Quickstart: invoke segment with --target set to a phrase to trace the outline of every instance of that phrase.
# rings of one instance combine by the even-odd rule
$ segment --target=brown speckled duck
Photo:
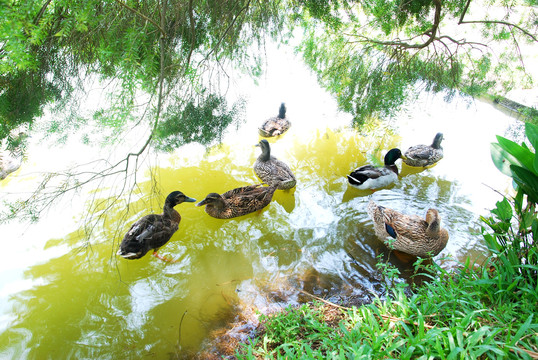
[[[143,217],[134,223],[124,237],[121,243],[117,254],[127,259],[138,259],[144,256],[148,251],[153,249],[153,255],[164,260],[168,260],[161,257],[157,254],[158,249],[167,243],[175,232],[178,230],[178,226],[181,220],[181,216],[173,207],[184,202],[195,202],[196,200],[185,195],[179,191],[174,191],[169,194],[165,201],[162,214],[150,214]]]
[[[221,219],[228,219],[248,214],[262,209],[269,204],[276,189],[276,186],[265,187],[260,184],[233,189],[222,194],[214,193],[208,194],[206,198],[196,205],[201,206],[206,205],[205,209],[206,213],[213,217]]]
[[[415,167],[425,167],[432,166],[443,158],[443,149],[441,146],[441,142],[443,139],[443,133],[437,133],[434,138],[432,145],[416,145],[409,148],[405,153],[405,159],[402,160],[408,165]]]
[[[447,230],[440,227],[441,219],[437,210],[433,209],[428,209],[425,220],[415,215],[406,215],[389,208],[378,205],[371,199],[368,206],[368,214],[373,221],[376,235],[388,246],[393,249],[415,256],[425,258],[429,258],[438,255],[446,246],[449,236]]]
[[[254,171],[259,178],[268,185],[276,185],[278,189],[285,190],[293,188],[296,184],[296,178],[287,164],[271,155],[270,152],[270,146],[267,140],[263,139],[255,146],[260,146],[262,151],[261,155],[257,159],[253,166]]]
[[[260,136],[265,137],[272,137],[280,135],[287,131],[291,126],[290,122],[286,116],[286,108],[284,103],[282,103],[279,109],[279,113],[277,117],[272,117],[265,121],[259,129],[258,128]]]

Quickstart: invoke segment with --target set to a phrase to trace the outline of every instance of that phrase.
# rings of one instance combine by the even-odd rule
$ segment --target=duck
[[[260,147],[262,152],[253,165],[254,172],[263,182],[269,185],[276,184],[278,190],[287,190],[296,186],[296,179],[293,173],[287,164],[271,155],[271,151],[269,143],[267,140],[263,139],[256,145]]]
[[[228,219],[237,217],[251,213],[262,209],[268,205],[271,201],[274,193],[277,187],[276,185],[268,186],[261,186],[264,184],[257,184],[237,188],[227,191],[221,195],[217,193],[209,193],[206,198],[195,206],[201,206],[206,205],[205,210],[207,214],[215,218],[222,219]]]
[[[416,215],[407,215],[386,207],[378,205],[370,198],[367,212],[374,223],[375,234],[379,238],[390,248],[416,257],[429,258],[436,256],[446,247],[449,237],[448,231],[441,227],[441,218],[438,211],[432,208],[428,209],[424,220]]]
[[[399,148],[393,148],[387,152],[384,158],[384,166],[380,167],[376,167],[370,164],[362,166],[352,171],[347,177],[349,184],[354,187],[361,190],[373,189],[377,189],[385,187],[397,181],[398,177],[398,169],[395,164],[396,160],[404,158]]]
[[[443,149],[441,146],[441,142],[443,139],[443,134],[439,132],[435,136],[432,145],[417,145],[413,146],[406,150],[404,155],[405,157],[404,161],[407,165],[415,167],[426,167],[431,166],[435,164],[443,158]]]
[[[278,116],[272,117],[265,121],[259,129],[258,128],[260,136],[265,137],[272,137],[280,135],[287,131],[291,127],[291,123],[286,117],[286,108],[285,103],[281,103]]]
[[[175,206],[184,202],[196,202],[196,199],[187,196],[180,191],[173,191],[167,197],[164,204],[162,214],[152,214],[146,215],[133,223],[129,230],[125,235],[121,243],[117,254],[126,259],[138,259],[144,256],[148,251],[153,250],[154,256],[163,260],[167,260],[166,258],[160,257],[157,253],[160,247],[164,246],[178,229],[181,218],[180,214],[174,209]]]

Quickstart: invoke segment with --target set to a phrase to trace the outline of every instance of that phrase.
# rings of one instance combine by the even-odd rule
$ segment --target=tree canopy
[[[356,124],[360,124],[368,117],[374,115],[384,117],[393,115],[408,97],[424,90],[437,92],[444,91],[449,98],[457,92],[475,97],[486,93],[503,94],[514,88],[531,88],[534,84],[525,51],[538,42],[538,20],[535,0],[499,2],[492,0],[477,1],[465,0],[375,0],[371,1],[337,0],[328,1],[306,0],[303,5],[307,11],[297,18],[305,30],[305,37],[300,47],[305,60],[317,74],[319,82],[337,97],[340,108],[353,114]]]

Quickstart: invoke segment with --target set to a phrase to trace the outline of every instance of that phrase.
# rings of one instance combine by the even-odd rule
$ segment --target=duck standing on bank
[[[178,226],[181,220],[181,216],[173,207],[184,202],[195,202],[196,200],[185,195],[179,191],[174,191],[169,194],[165,201],[162,214],[150,214],[143,217],[133,224],[121,242],[119,250],[117,254],[127,259],[138,259],[144,256],[149,250],[153,249],[153,255],[163,260],[167,260],[157,254],[158,249],[167,243],[175,232],[178,230]]]
[[[260,136],[265,137],[272,137],[280,135],[287,131],[291,126],[290,122],[286,116],[286,107],[284,103],[282,103],[279,109],[279,113],[277,117],[272,117],[265,121],[259,129],[258,128]]]
[[[370,164],[362,166],[354,170],[347,176],[349,184],[354,187],[361,190],[373,189],[377,189],[385,187],[397,181],[398,177],[398,169],[394,162],[400,158],[404,159],[404,157],[399,149],[395,148],[388,151],[384,158],[384,166],[380,167],[376,167]]]
[[[441,143],[443,139],[443,133],[437,133],[434,138],[432,145],[416,145],[411,147],[406,151],[404,155],[405,157],[404,161],[407,165],[415,167],[425,167],[432,166],[443,158],[443,148],[441,147]]]
[[[368,214],[373,221],[376,235],[379,238],[390,248],[411,255],[424,258],[429,258],[437,255],[445,248],[449,238],[448,232],[440,226],[441,219],[437,210],[428,208],[425,219],[419,217],[415,215],[406,215],[389,208],[378,205],[371,199],[368,206]]]
[[[232,218],[248,214],[262,209],[268,205],[271,201],[274,193],[276,189],[276,185],[265,187],[260,184],[233,189],[222,194],[214,193],[208,194],[205,199],[198,203],[197,206],[201,206],[206,205],[205,210],[207,214],[215,218],[224,219]]]
[[[260,146],[262,153],[257,159],[253,166],[254,171],[259,178],[265,183],[269,185],[275,184],[279,190],[287,190],[293,188],[296,184],[296,179],[293,173],[287,164],[271,155],[270,151],[270,146],[267,140],[263,139],[256,146]]]

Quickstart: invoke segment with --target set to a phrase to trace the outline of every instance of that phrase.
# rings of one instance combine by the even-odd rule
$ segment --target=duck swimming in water
[[[206,198],[196,205],[201,206],[206,205],[205,209],[206,213],[213,217],[221,219],[228,219],[248,214],[262,209],[269,204],[276,189],[276,185],[265,187],[260,184],[233,189],[222,194],[214,193],[208,194]]]
[[[260,136],[265,137],[272,137],[280,135],[287,131],[291,127],[291,123],[286,117],[286,108],[284,103],[282,103],[279,109],[279,113],[277,117],[272,117],[265,121],[259,129],[258,128]]]
[[[398,180],[398,169],[395,164],[395,161],[404,157],[399,149],[395,148],[388,151],[384,158],[384,166],[380,167],[376,167],[370,164],[362,166],[354,170],[347,176],[349,184],[354,187],[361,190],[372,189],[378,189],[389,185]]]
[[[181,216],[173,207],[184,202],[195,202],[196,200],[185,195],[179,191],[174,191],[169,194],[165,201],[162,214],[150,214],[143,217],[134,223],[124,237],[121,243],[117,254],[127,259],[138,259],[142,257],[149,251],[153,249],[153,255],[164,260],[168,260],[161,257],[157,254],[158,249],[167,243],[175,232],[178,230],[178,226],[181,220]]]
[[[439,161],[443,158],[443,149],[441,146],[441,142],[443,139],[443,133],[437,133],[434,138],[432,145],[416,145],[411,147],[404,153],[405,159],[403,160],[407,165],[415,167],[427,167],[433,165]]]
[[[425,219],[419,217],[415,215],[406,215],[389,208],[378,205],[371,199],[368,206],[368,214],[373,221],[376,235],[388,246],[392,249],[411,255],[424,258],[429,258],[437,255],[446,247],[449,237],[447,230],[440,227],[441,218],[437,210],[428,208]]]
[[[259,178],[265,183],[269,185],[275,184],[279,190],[285,190],[293,188],[296,184],[296,178],[287,164],[271,155],[270,152],[270,146],[267,140],[263,139],[255,146],[260,146],[262,151],[261,155],[257,159],[253,166],[254,171]]]

